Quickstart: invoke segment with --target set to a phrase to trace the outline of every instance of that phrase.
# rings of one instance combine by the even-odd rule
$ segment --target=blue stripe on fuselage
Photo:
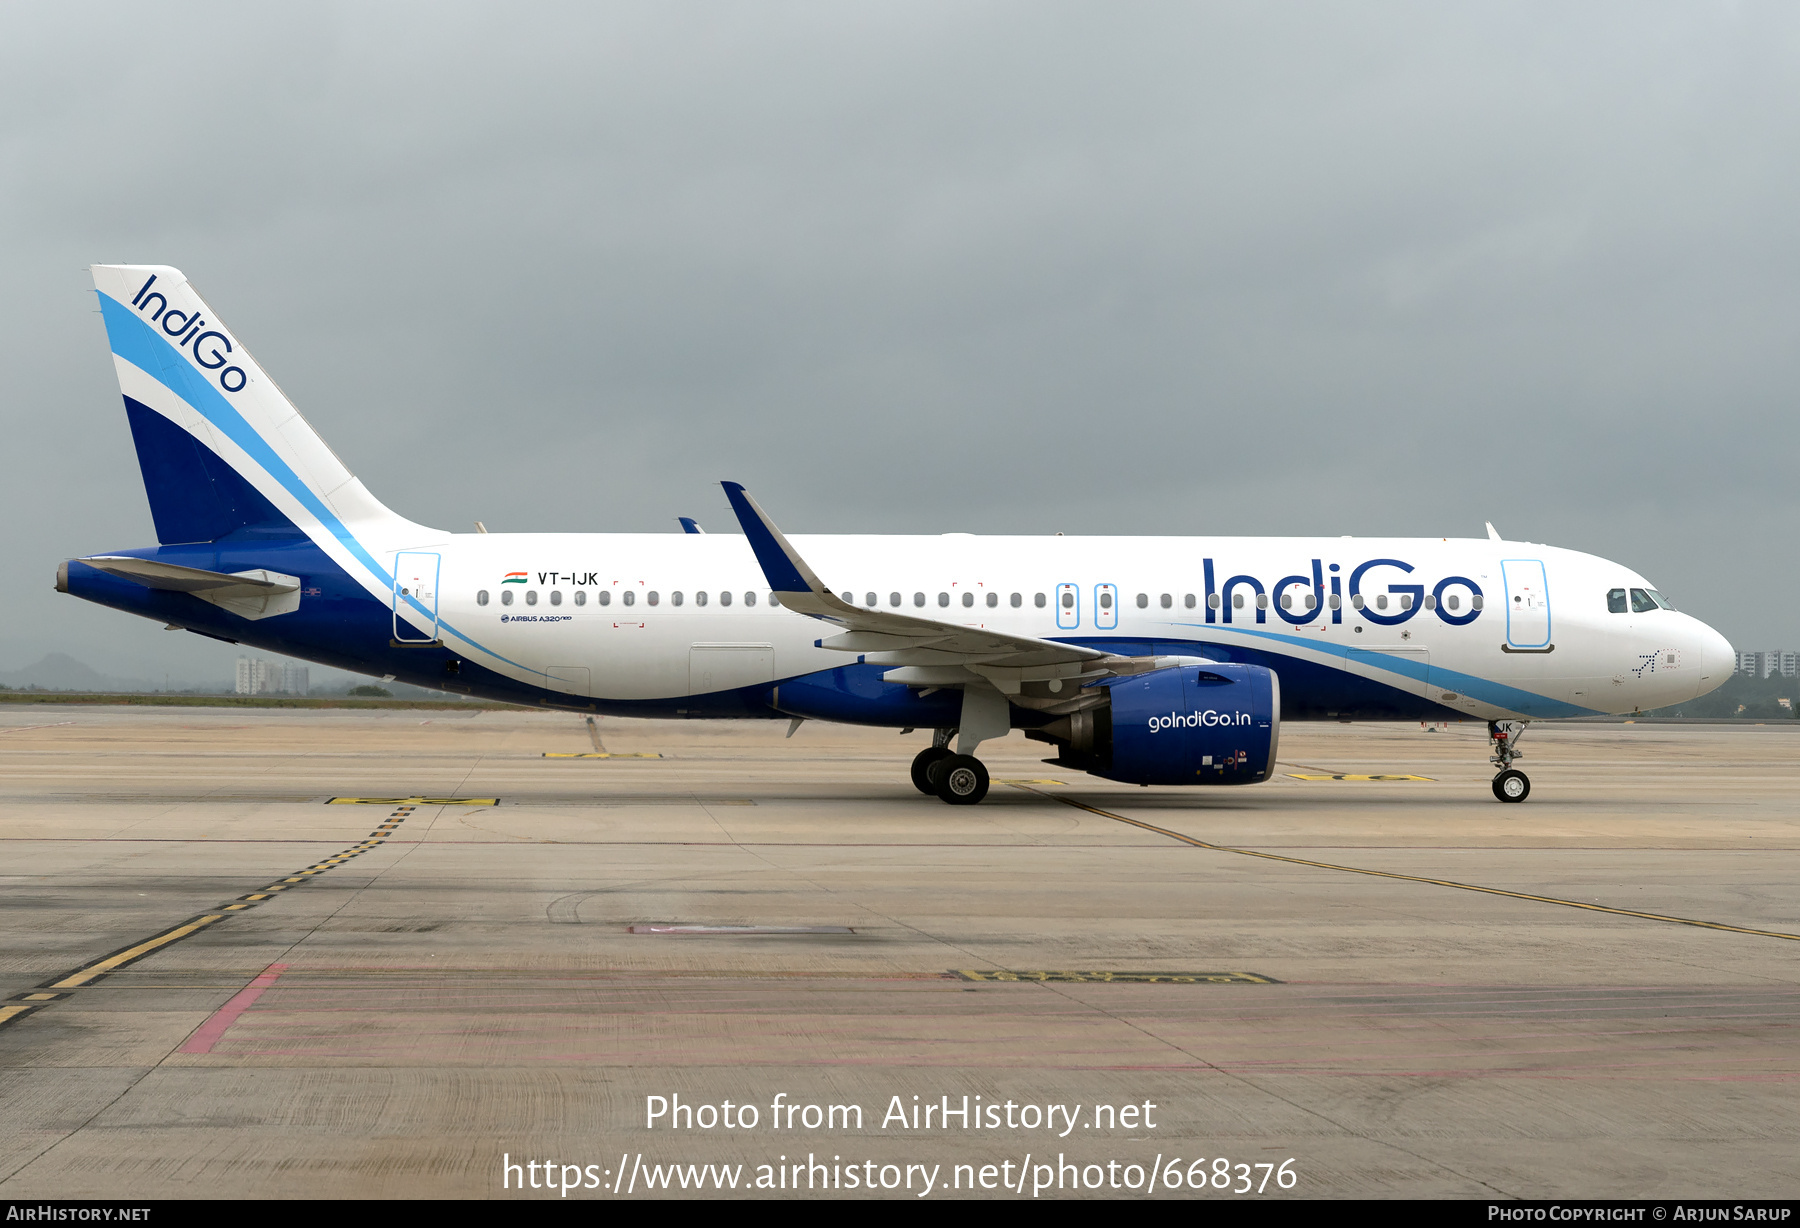
[[[1586,708],[1498,682],[1431,664],[1373,651],[1347,648],[1346,659],[1416,681],[1456,691],[1498,708],[1539,717],[1567,717],[1600,715],[1600,710]],[[1235,634],[1285,644],[1315,652],[1321,651],[1318,641],[1279,633],[1234,627],[1230,630]],[[1178,624],[1198,627],[1202,624]]]

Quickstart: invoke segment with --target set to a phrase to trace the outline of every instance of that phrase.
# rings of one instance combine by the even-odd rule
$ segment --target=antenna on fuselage
[[[1484,522],[1489,540],[1495,542],[1500,542],[1504,540],[1491,522]]]

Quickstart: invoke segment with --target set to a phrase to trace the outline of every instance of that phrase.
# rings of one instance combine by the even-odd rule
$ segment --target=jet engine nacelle
[[[1090,685],[1106,691],[1106,702],[1056,721],[1035,734],[1062,746],[1059,763],[1117,781],[1142,784],[1244,784],[1265,781],[1273,774],[1279,737],[1280,709],[1279,679],[1267,668],[1246,664],[1209,662],[1202,666],[1183,666],[1106,680]]]

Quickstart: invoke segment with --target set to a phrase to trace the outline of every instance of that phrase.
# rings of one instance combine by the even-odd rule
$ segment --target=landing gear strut
[[[1530,782],[1525,773],[1512,767],[1512,762],[1523,754],[1516,748],[1529,723],[1524,721],[1488,721],[1489,738],[1495,749],[1489,760],[1500,769],[1492,781],[1492,791],[1499,801],[1509,803],[1523,802],[1530,795]]]

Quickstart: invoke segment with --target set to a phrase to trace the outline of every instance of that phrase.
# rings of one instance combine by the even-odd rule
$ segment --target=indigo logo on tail
[[[247,384],[247,375],[241,367],[228,364],[233,345],[224,334],[212,329],[202,330],[207,323],[197,310],[187,313],[169,309],[166,297],[152,288],[158,278],[153,273],[132,300],[132,306],[154,323],[158,324],[167,336],[178,339],[175,343],[178,349],[189,348],[194,361],[204,369],[218,372],[218,385],[227,392],[240,392]]]

